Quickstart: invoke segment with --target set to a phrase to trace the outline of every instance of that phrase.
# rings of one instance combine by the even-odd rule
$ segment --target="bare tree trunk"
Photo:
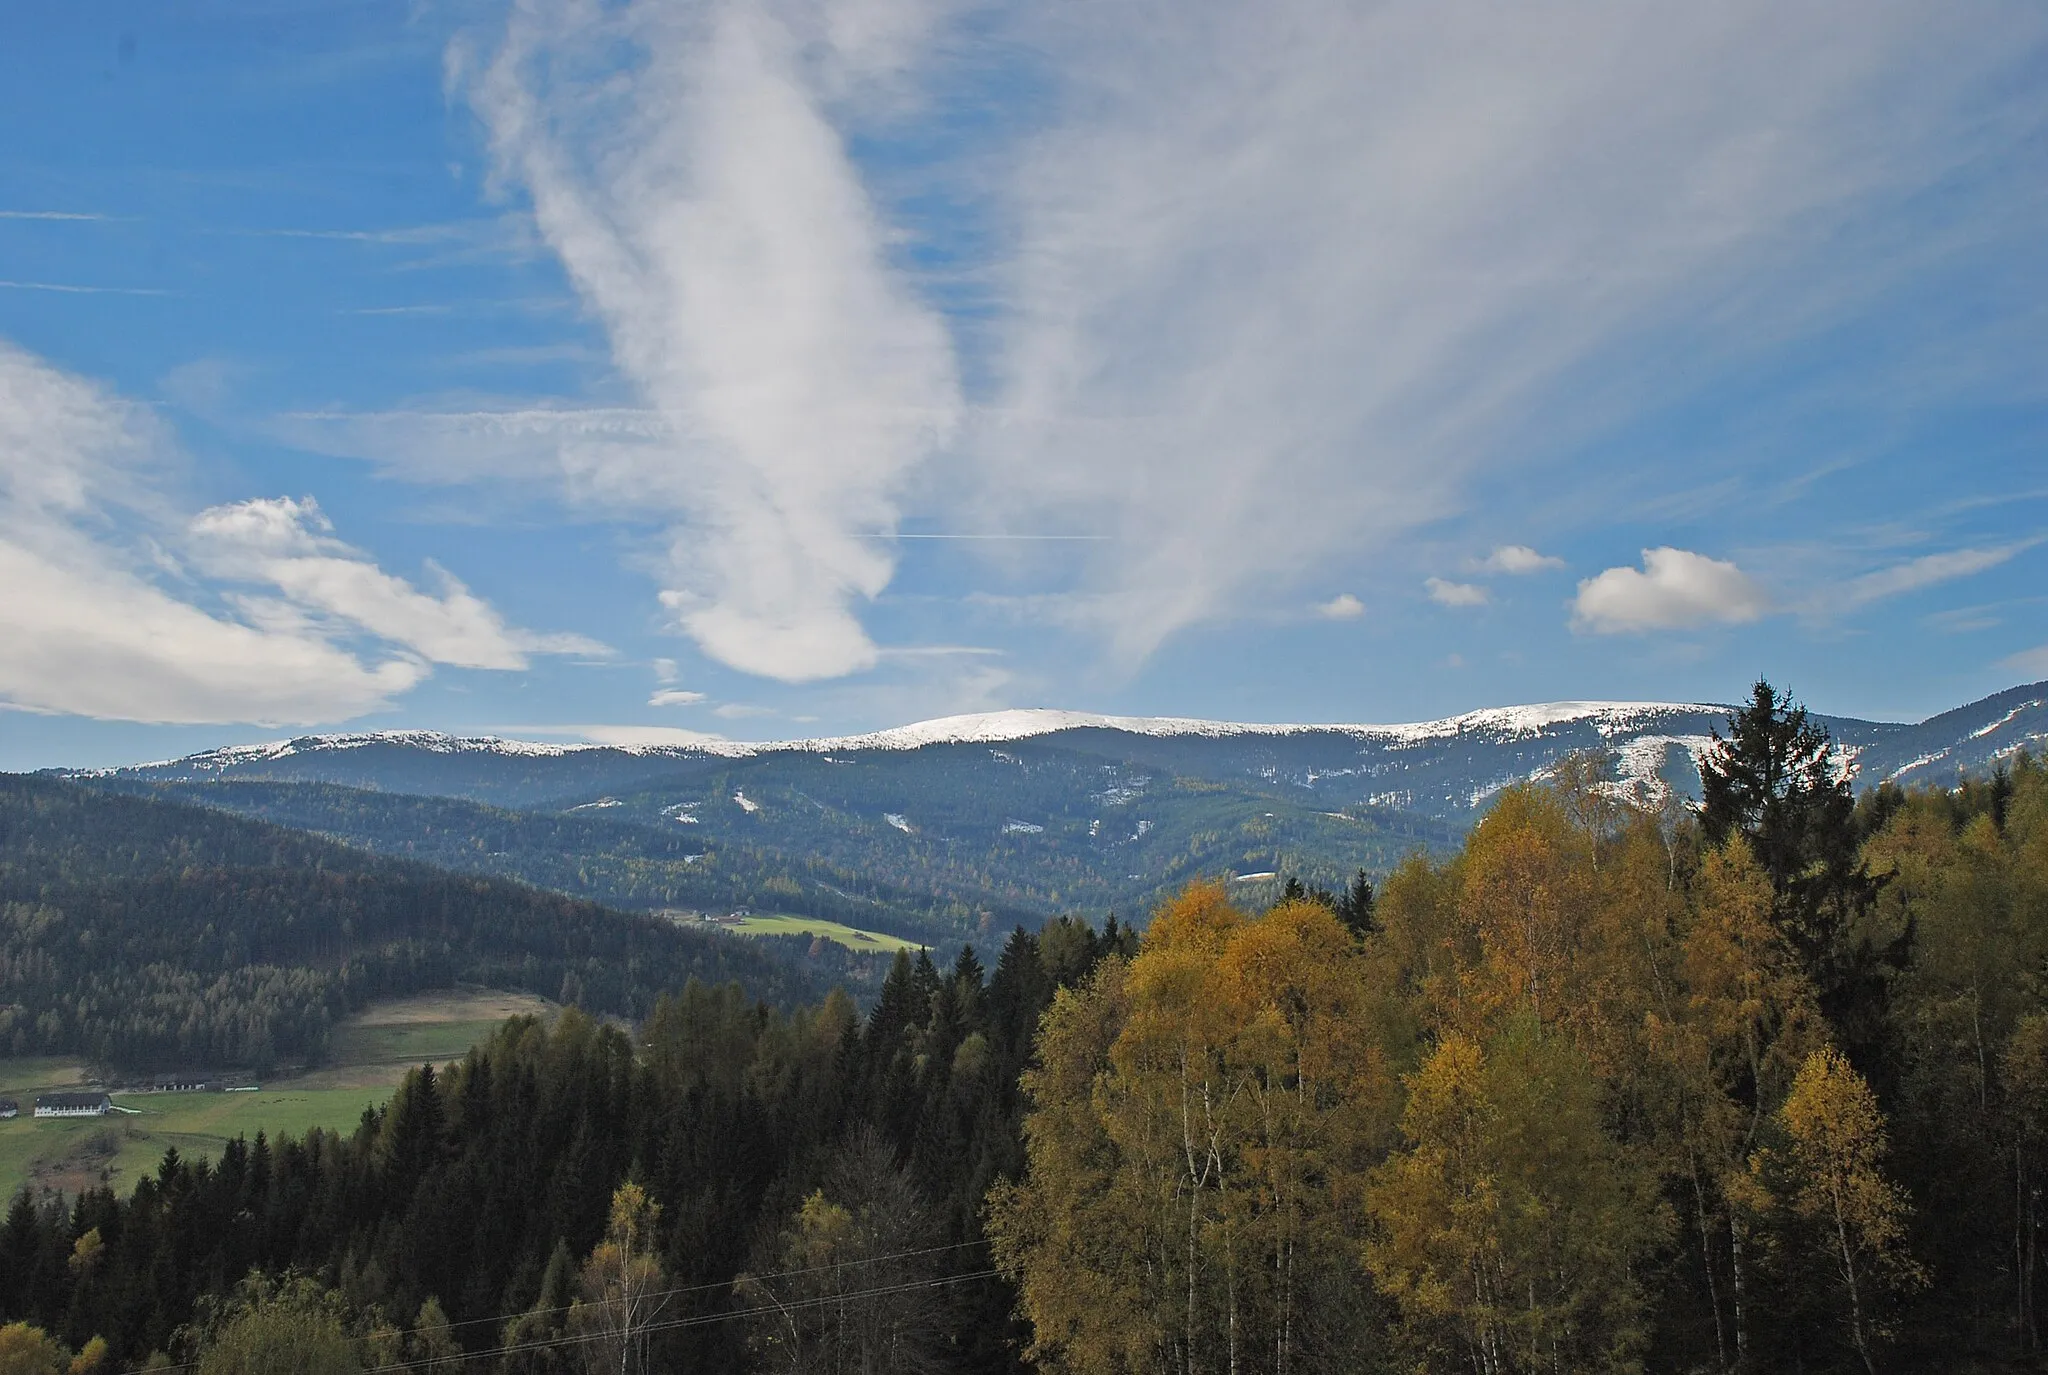
[[[1867,1342],[1861,1310],[1859,1286],[1853,1256],[1840,1206],[1837,1202],[1833,1210],[1844,1277],[1850,1300],[1852,1339],[1868,1375],[1876,1375],[1875,1364]]]
[[[1719,1368],[1725,1372],[1729,1369],[1727,1346],[1723,1317],[1719,1304],[1717,1283],[1711,1250],[1710,1219],[1697,1159],[1689,1151],[1691,1180],[1695,1197],[1698,1229],[1700,1238],[1700,1252],[1714,1324]]]
[[[2019,1347],[2022,1355],[2029,1354],[2033,1345],[2031,1316],[2029,1312],[2030,1295],[2030,1278],[2025,1256],[2025,1235],[2028,1218],[2026,1199],[2023,1144],[2016,1135],[2014,1146],[2015,1216],[2013,1251],[2017,1285],[2016,1306],[2016,1324]]]
[[[1729,1228],[1731,1243],[1733,1298],[1736,1344],[1736,1370],[1749,1371],[1749,1345],[1748,1306],[1746,1302],[1744,1235],[1741,1220],[1732,1207],[1729,1214]]]

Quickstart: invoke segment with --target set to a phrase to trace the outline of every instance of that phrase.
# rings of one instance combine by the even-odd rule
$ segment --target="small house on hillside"
[[[112,1107],[110,1097],[104,1092],[58,1093],[40,1095],[35,1099],[33,1115],[37,1118],[63,1118],[96,1117],[105,1115]]]
[[[19,1109],[17,1101],[11,1098],[0,1098],[0,1120],[12,1119],[18,1116]]]

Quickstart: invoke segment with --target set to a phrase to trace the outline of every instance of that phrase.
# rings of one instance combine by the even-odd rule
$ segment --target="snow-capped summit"
[[[415,730],[348,732],[225,747],[178,759],[95,773],[167,781],[297,781],[464,797],[516,807],[581,802],[660,778],[824,756],[909,756],[970,746],[1028,745],[1139,765],[1170,774],[1302,789],[1334,805],[1371,804],[1449,818],[1468,817],[1503,785],[1544,774],[1566,753],[1594,748],[1611,754],[1624,781],[1689,793],[1696,787],[1698,761],[1732,708],[1704,703],[1565,701],[1477,710],[1436,720],[1393,724],[1282,724],[1123,716],[1050,709],[1021,709],[945,717],[862,734],[798,740],[745,742],[707,736],[649,741],[559,743]],[[1837,743],[1846,773],[1857,783],[1938,781],[2048,743],[2048,683],[2010,690],[1915,725],[1819,716]]]

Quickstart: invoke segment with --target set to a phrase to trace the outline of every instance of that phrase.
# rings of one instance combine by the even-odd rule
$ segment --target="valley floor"
[[[380,1106],[412,1066],[458,1059],[512,1015],[549,1015],[554,1005],[531,995],[465,988],[370,1006],[336,1029],[329,1063],[315,1071],[265,1080],[253,1091],[111,1092],[116,1110],[98,1118],[35,1120],[31,1111],[35,1095],[98,1084],[91,1068],[71,1057],[0,1058],[0,1096],[17,1100],[20,1116],[0,1122],[0,1198],[10,1197],[24,1185],[72,1194],[105,1182],[124,1195],[174,1147],[185,1158],[212,1158],[234,1137],[301,1135],[313,1126],[348,1132],[366,1110]]]

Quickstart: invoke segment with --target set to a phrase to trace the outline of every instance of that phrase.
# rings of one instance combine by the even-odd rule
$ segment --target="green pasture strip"
[[[866,931],[835,922],[816,918],[786,915],[747,916],[734,923],[719,923],[724,929],[744,935],[802,935],[821,936],[856,952],[893,955],[898,949],[915,951],[921,947],[917,943],[880,932]]]
[[[30,1112],[32,1098],[38,1092],[71,1088],[85,1082],[88,1071],[78,1057],[34,1057],[0,1058],[0,1097],[11,1097],[19,1100],[23,1114]]]
[[[499,1019],[436,1023],[410,1023],[375,1025],[346,1023],[336,1028],[331,1037],[329,1062],[335,1066],[416,1065],[427,1062],[440,1063],[461,1059],[469,1049],[494,1035],[503,1022]]]
[[[116,1192],[126,1193],[140,1176],[154,1170],[167,1147],[175,1146],[186,1157],[213,1157],[237,1135],[253,1139],[259,1129],[272,1137],[301,1135],[314,1126],[345,1132],[353,1130],[365,1109],[382,1103],[405,1070],[394,1066],[387,1086],[346,1088],[296,1088],[287,1083],[253,1092],[159,1093],[115,1094],[117,1110],[99,1118],[34,1120],[27,1115],[0,1123],[0,1191],[9,1197],[33,1176],[65,1162],[94,1176],[104,1167]],[[95,1140],[113,1145],[111,1150],[85,1149]]]
[[[328,1062],[311,1076],[273,1080],[253,1092],[115,1093],[116,1110],[98,1118],[36,1120],[31,1116],[35,1095],[87,1083],[88,1071],[76,1057],[0,1058],[0,1095],[18,1100],[19,1117],[0,1121],[0,1206],[26,1183],[59,1180],[69,1189],[98,1182],[102,1169],[117,1192],[126,1193],[140,1176],[153,1172],[168,1146],[188,1157],[213,1157],[237,1135],[252,1139],[260,1129],[272,1138],[302,1135],[313,1126],[347,1133],[355,1128],[365,1108],[382,1105],[410,1067],[457,1060],[498,1030],[501,1018],[366,1024],[354,1019],[334,1030]],[[329,1081],[362,1070],[354,1087],[330,1087]]]

